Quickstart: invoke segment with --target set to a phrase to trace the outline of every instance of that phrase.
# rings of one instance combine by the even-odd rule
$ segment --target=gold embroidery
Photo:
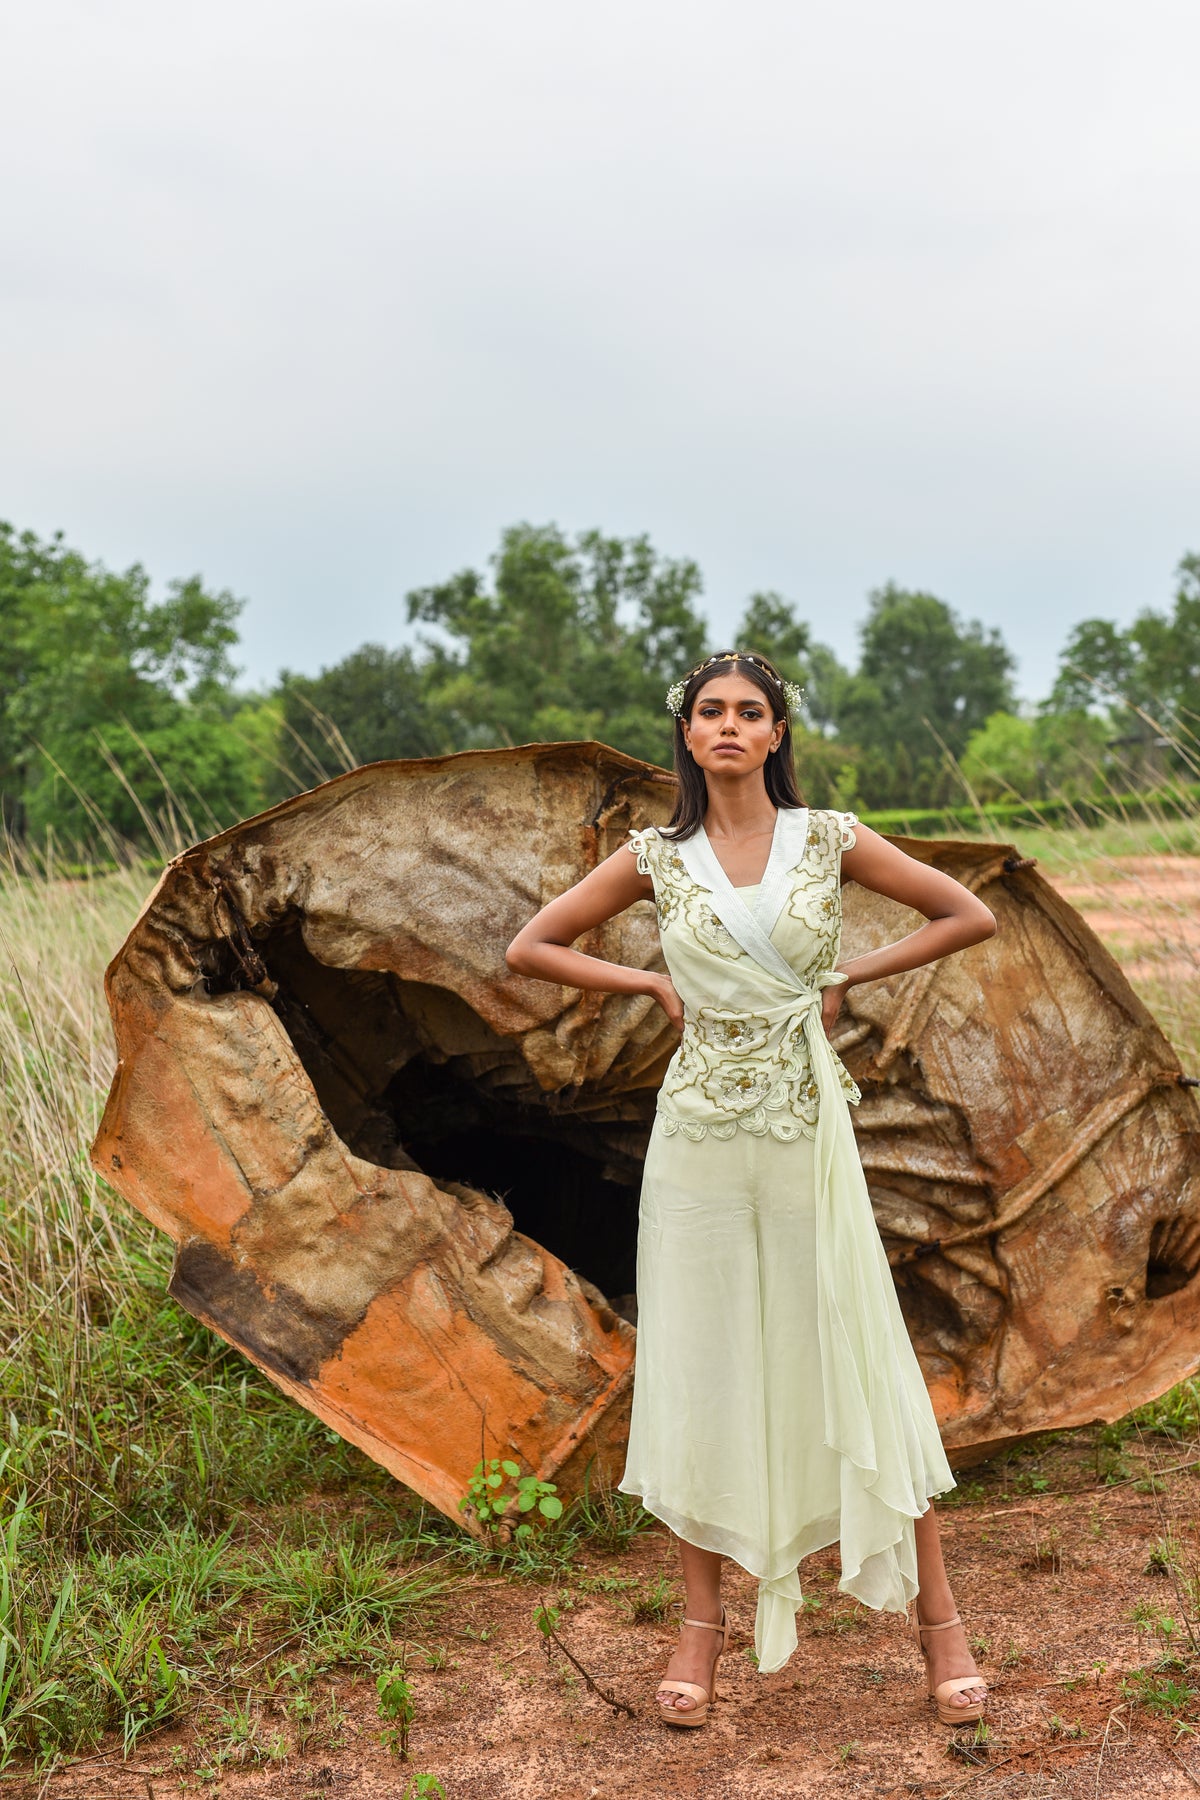
[[[735,940],[714,910],[712,893],[693,881],[676,849],[653,830],[631,834],[631,847],[645,857],[654,884],[664,956],[685,1006],[685,1026],[680,1046],[668,1069],[657,1101],[660,1130],[698,1141],[708,1134],[728,1139],[738,1129],[787,1141],[815,1132],[820,1100],[811,1065],[803,1009],[779,999],[779,990]],[[840,854],[854,843],[853,815],[811,811],[804,856],[791,872],[789,896],[771,935],[804,985],[815,988],[836,962],[841,932]],[[848,1102],[858,1103],[860,1090],[836,1058],[840,1084]]]

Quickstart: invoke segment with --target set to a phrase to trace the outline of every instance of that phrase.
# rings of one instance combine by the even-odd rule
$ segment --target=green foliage
[[[289,765],[300,765],[308,784],[335,774],[344,767],[386,759],[435,755],[459,748],[448,724],[428,702],[424,671],[410,648],[392,650],[369,642],[314,678],[286,672],[281,673],[278,695],[283,731],[281,750]],[[293,792],[284,770],[272,782],[272,792]]]
[[[1152,1669],[1137,1669],[1121,1680],[1121,1693],[1150,1713],[1162,1718],[1175,1719],[1191,1710],[1199,1692],[1191,1680],[1168,1668],[1159,1667]]]
[[[556,1485],[541,1480],[532,1474],[522,1475],[518,1464],[510,1459],[493,1459],[477,1464],[469,1480],[467,1493],[459,1503],[459,1510],[473,1516],[481,1526],[491,1530],[511,1509],[523,1515],[536,1511],[544,1520],[557,1521],[563,1517],[563,1503],[557,1496]],[[515,1528],[514,1536],[525,1539],[534,1528],[526,1519]]]
[[[871,805],[920,804],[951,797],[954,784],[933,730],[953,756],[961,754],[972,732],[998,710],[1011,710],[1013,658],[996,630],[987,631],[976,621],[964,626],[946,603],[929,594],[904,590],[890,584],[872,594],[867,618],[861,629],[861,657],[857,673],[845,681],[835,699],[838,734],[863,748],[861,786]]]
[[[1042,712],[1033,716],[1019,716],[1003,711],[992,714],[981,728],[971,734],[960,762],[962,775],[974,794],[984,802],[1021,797],[1024,801],[1063,797],[1102,797],[1112,761],[1107,751],[1108,730],[1104,721],[1084,711]]]
[[[1172,611],[1168,614],[1145,608],[1126,630],[1103,619],[1086,619],[1071,629],[1049,703],[1056,710],[1091,710],[1107,713],[1116,700],[1145,708],[1159,724],[1175,728],[1181,720],[1194,722],[1200,714],[1200,554],[1185,554],[1177,568]]]
[[[219,697],[233,675],[229,654],[237,639],[235,620],[242,604],[226,593],[211,594],[197,578],[171,583],[166,600],[151,602],[147,574],[137,564],[120,575],[88,562],[56,537],[45,542],[0,522],[0,811],[10,826],[40,832],[51,824],[62,834],[83,834],[96,825],[77,789],[90,796],[102,820],[122,833],[145,835],[139,803],[110,772],[113,755],[130,752],[143,807],[160,808],[165,788],[201,797],[201,808],[232,818],[254,801],[254,789],[241,767],[237,746],[220,712]]]
[[[668,1618],[672,1609],[677,1603],[677,1593],[675,1583],[668,1577],[659,1574],[651,1584],[640,1586],[630,1597],[628,1603],[630,1617],[634,1623],[662,1623]]]
[[[630,753],[660,763],[670,759],[671,729],[663,698],[671,681],[704,654],[706,626],[696,607],[702,584],[695,563],[658,556],[645,536],[622,541],[591,530],[570,540],[554,526],[520,525],[505,531],[491,579],[472,569],[408,596],[408,619],[436,627],[441,636],[426,640],[423,680],[428,702],[450,747],[598,737]]]
[[[549,1641],[559,1625],[561,1617],[560,1609],[548,1603],[543,1602],[534,1607],[533,1620],[536,1628],[545,1641]]]
[[[1103,619],[1085,619],[1073,628],[1060,659],[1060,669],[1047,704],[1049,713],[1089,712],[1106,726],[1110,751],[1131,784],[1151,784],[1186,769],[1193,774],[1199,771],[1197,725],[1200,716],[1200,554],[1185,554],[1177,568],[1172,610],[1166,613],[1144,608],[1126,630]]]
[[[599,1550],[615,1553],[626,1550],[637,1536],[654,1526],[655,1521],[636,1498],[619,1491],[603,1478],[595,1478],[589,1467],[581,1494],[577,1497],[565,1525],[575,1530],[591,1545]]]
[[[783,675],[804,685],[810,681],[811,634],[809,626],[797,618],[791,604],[774,591],[751,595],[736,632],[734,643],[729,647],[751,649],[771,660]]]
[[[403,1665],[396,1664],[378,1674],[376,1684],[379,1715],[390,1722],[380,1737],[385,1748],[403,1760],[407,1760],[410,1730],[415,1719],[415,1700]]]
[[[1005,795],[1034,795],[1039,788],[1038,763],[1034,739],[1035,726],[1033,720],[999,710],[970,736],[961,760],[962,774],[974,792],[983,800],[998,799]]]
[[[469,569],[407,595],[407,621],[429,629],[413,646],[362,645],[313,677],[285,669],[271,694],[238,694],[231,664],[240,602],[190,577],[153,602],[144,569],[111,572],[62,544],[0,525],[0,818],[20,835],[133,841],[169,856],[190,840],[361,762],[536,741],[597,738],[660,765],[672,755],[665,688],[709,648],[696,563],[660,555],[648,540],[522,524],[507,529],[488,570]],[[807,694],[794,734],[801,786],[811,804],[847,809],[945,811],[963,799],[955,757],[979,800],[1048,804],[1100,802],[1200,773],[1200,555],[1182,558],[1171,612],[1144,611],[1129,628],[1087,619],[1071,632],[1051,697],[1028,719],[1013,711],[1012,656],[997,631],[960,619],[941,598],[889,584],[872,593],[856,669],[845,668],[789,600],[770,590],[748,596],[734,642],[770,655]]]

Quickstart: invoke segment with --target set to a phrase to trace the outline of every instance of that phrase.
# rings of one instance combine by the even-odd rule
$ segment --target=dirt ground
[[[759,1796],[952,1800],[1129,1800],[1200,1793],[1200,1703],[1186,1674],[1152,1706],[1132,1681],[1184,1639],[1196,1606],[1186,1576],[1200,1569],[1200,1471],[1187,1448],[1159,1438],[1115,1452],[1095,1430],[1068,1435],[964,1476],[957,1503],[940,1509],[949,1570],[992,1695],[986,1744],[940,1726],[925,1694],[920,1661],[898,1618],[872,1616],[836,1594],[836,1550],[811,1559],[800,1570],[808,1607],[800,1620],[800,1648],[784,1671],[761,1678],[749,1655],[755,1599],[751,1579],[731,1565],[727,1585],[736,1635],[719,1673],[720,1704],[704,1729],[672,1732],[658,1721],[651,1697],[675,1636],[670,1620],[633,1618],[630,1598],[676,1576],[669,1537],[656,1529],[619,1557],[593,1556],[569,1585],[551,1594],[502,1579],[466,1581],[421,1648],[400,1646],[417,1702],[407,1763],[387,1752],[372,1683],[342,1683],[327,1694],[327,1713],[305,1742],[265,1701],[263,1723],[278,1733],[274,1761],[220,1764],[191,1732],[159,1734],[125,1762],[115,1748],[44,1778],[0,1778],[13,1800],[146,1800],[194,1793],[248,1800],[405,1800],[419,1775],[437,1776],[449,1800],[754,1800]],[[1182,977],[1195,978],[1200,942],[1200,858],[1129,857],[1094,880],[1057,883],[1132,972],[1143,953],[1159,975],[1173,945]],[[611,1711],[556,1652],[547,1658],[532,1615],[541,1599],[559,1605],[561,1638],[597,1682],[635,1710],[632,1718]]]
[[[941,1509],[948,1565],[993,1698],[986,1745],[942,1727],[924,1694],[919,1661],[899,1618],[872,1616],[836,1593],[836,1551],[808,1559],[801,1572],[809,1607],[800,1620],[801,1646],[784,1671],[762,1678],[747,1655],[754,1610],[753,1583],[734,1567],[728,1584],[736,1636],[720,1670],[718,1707],[706,1728],[672,1732],[654,1716],[652,1694],[675,1634],[670,1621],[634,1622],[629,1597],[676,1573],[668,1537],[656,1529],[620,1556],[587,1558],[568,1586],[552,1594],[501,1579],[467,1581],[420,1648],[399,1646],[417,1703],[407,1764],[385,1750],[373,1684],[334,1687],[335,1713],[305,1746],[282,1716],[274,1721],[288,1745],[275,1761],[222,1765],[189,1733],[161,1734],[125,1764],[114,1750],[41,1779],[19,1778],[7,1790],[21,1800],[155,1800],[186,1793],[255,1800],[403,1800],[418,1773],[437,1776],[450,1800],[755,1800],[759,1796],[985,1797],[989,1800],[1120,1800],[1200,1792],[1200,1707],[1186,1692],[1160,1715],[1128,1690],[1133,1671],[1151,1669],[1185,1630],[1182,1596],[1160,1547],[1173,1541],[1179,1568],[1200,1567],[1200,1473],[1185,1450],[1160,1437],[1115,1452],[1093,1431],[1072,1434],[963,1477],[962,1499]],[[542,1597],[560,1606],[561,1637],[595,1680],[635,1710],[633,1718],[614,1714],[556,1653],[548,1660],[532,1616]]]
[[[1200,856],[1131,856],[1107,859],[1092,875],[1070,878],[1054,877],[1054,885],[1082,914],[1120,962],[1129,978],[1156,977],[1177,980],[1195,980],[1200,964]]]

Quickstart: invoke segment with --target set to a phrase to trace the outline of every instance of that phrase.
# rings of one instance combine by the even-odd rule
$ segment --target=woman
[[[860,1095],[827,1040],[848,987],[913,969],[993,935],[994,915],[956,881],[905,855],[848,814],[806,809],[795,781],[788,710],[801,696],[765,658],[730,651],[708,659],[671,688],[679,798],[668,827],[641,831],[574,887],[540,911],[508,948],[512,969],[567,986],[653,995],[683,1038],[664,1078],[644,1167],[638,1245],[639,1328],[628,1461],[621,1483],[678,1536],[686,1598],[681,1636],[656,1697],[665,1723],[701,1725],[715,1696],[715,1670],[730,1633],[720,1593],[722,1559],[730,1555],[759,1579],[755,1642],[760,1671],[773,1673],[795,1649],[800,1559],[839,1540],[843,1589],[872,1607],[905,1612],[910,1602],[940,1719],[952,1725],[980,1718],[986,1697],[950,1593],[930,1497],[954,1486],[875,1225],[847,1109]],[[840,964],[841,880],[852,879],[925,915],[926,923],[899,941]],[[667,975],[610,964],[569,948],[578,938],[640,899],[655,898]]]

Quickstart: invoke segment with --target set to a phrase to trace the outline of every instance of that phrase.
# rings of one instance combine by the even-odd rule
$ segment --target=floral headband
[[[763,659],[751,653],[732,652],[713,656],[698,664],[683,677],[671,685],[666,694],[666,706],[677,719],[681,716],[686,687],[695,675],[707,668],[725,662],[749,662],[761,670],[781,691],[787,712],[797,714],[804,700],[804,690],[795,682],[780,678]]]

